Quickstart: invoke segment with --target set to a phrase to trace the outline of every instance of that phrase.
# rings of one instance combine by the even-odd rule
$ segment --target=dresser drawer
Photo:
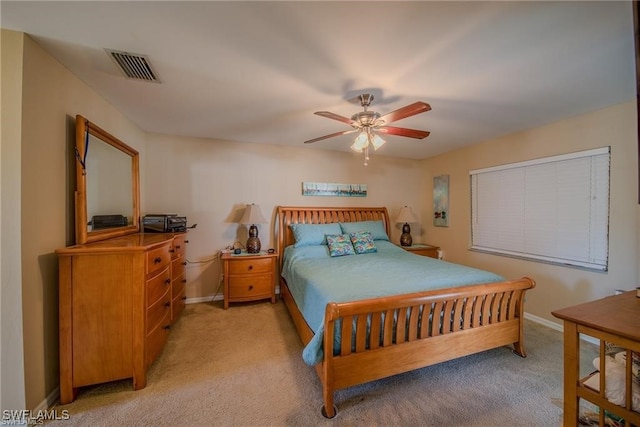
[[[153,329],[159,325],[161,320],[163,319],[167,312],[170,312],[171,308],[171,293],[167,287],[165,294],[154,303],[147,308],[147,332],[151,332]]]
[[[172,281],[172,298],[176,298],[179,294],[184,293],[185,286],[186,280],[183,275]]]
[[[171,319],[174,323],[180,315],[184,309],[186,304],[186,297],[184,291],[184,287],[182,292],[175,297],[172,302],[172,315]]]
[[[272,258],[264,258],[262,259],[234,259],[229,265],[229,274],[233,275],[236,274],[261,273],[267,272],[271,272],[272,268]]]
[[[184,255],[186,251],[186,235],[182,234],[175,236],[172,243],[172,250],[173,258],[175,259],[176,258]]]
[[[231,277],[229,279],[229,298],[237,300],[243,300],[241,299],[251,300],[261,296],[269,297],[271,295],[272,287],[272,276],[270,272],[265,274],[260,274]]]
[[[147,252],[146,268],[146,272],[148,276],[153,274],[163,269],[168,266],[171,261],[171,251],[170,253],[171,244],[169,243],[156,249],[154,249]]]
[[[172,266],[172,279],[174,280],[178,278],[179,276],[183,276],[185,271],[186,262],[184,257],[183,256],[173,260],[171,264]]]
[[[152,305],[161,298],[170,287],[171,283],[171,275],[170,268],[167,266],[164,271],[163,271],[156,276],[148,280],[147,279],[146,288],[147,286],[146,293],[147,296],[146,301],[146,307],[150,307]]]
[[[146,366],[149,366],[156,358],[158,356],[167,340],[170,326],[170,318],[171,314],[168,309],[164,316],[156,327],[151,332],[147,334],[146,341],[146,358],[145,356]]]

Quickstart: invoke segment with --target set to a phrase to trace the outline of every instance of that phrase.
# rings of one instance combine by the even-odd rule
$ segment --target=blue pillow
[[[360,232],[354,232],[349,234],[350,239],[352,243],[356,254],[374,253],[378,251],[373,240],[372,234],[368,231],[362,231]]]
[[[332,234],[334,235],[342,233],[339,223],[319,224],[304,224],[300,223],[298,224],[290,224],[290,227],[294,235],[295,239],[294,247],[317,245],[327,245],[326,234]]]
[[[341,234],[337,235],[327,235],[326,237],[329,249],[330,256],[335,257],[349,255],[355,255],[355,251],[352,243],[349,236],[345,234]]]
[[[340,223],[341,229],[343,234],[348,234],[361,231],[368,231],[372,234],[373,240],[390,240],[386,232],[383,222],[379,220],[380,221],[369,221],[347,222]]]

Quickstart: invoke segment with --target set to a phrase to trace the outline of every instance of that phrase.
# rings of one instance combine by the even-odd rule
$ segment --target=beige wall
[[[237,224],[247,203],[259,204],[264,217],[271,223],[259,225],[259,235],[263,248],[274,247],[273,223],[277,205],[310,206],[386,206],[393,221],[401,206],[410,205],[417,211],[423,198],[422,183],[423,169],[419,161],[386,158],[378,153],[372,154],[369,166],[364,168],[362,154],[314,150],[303,147],[288,147],[229,142],[158,135],[147,135],[146,178],[147,213],[176,213],[186,216],[190,224],[197,223],[197,228],[189,232],[187,258],[191,261],[205,261],[187,264],[187,297],[210,299],[220,292],[220,264],[214,257],[219,250],[239,239],[244,245],[247,237],[246,227]],[[367,184],[367,198],[313,197],[300,195],[302,181]],[[390,238],[397,242],[401,233],[399,226],[394,223]]]
[[[24,358],[23,344],[22,303],[20,256],[21,239],[20,202],[21,198],[20,161],[22,106],[22,63],[24,37],[22,33],[2,30],[0,34],[1,54],[0,67],[1,79],[0,92],[2,120],[0,134],[0,192],[2,196],[0,203],[0,338],[0,405],[2,409],[12,409],[17,410],[25,408]]]
[[[556,321],[550,313],[555,309],[610,295],[617,289],[633,289],[638,284],[638,220],[639,216],[638,197],[637,129],[636,106],[634,101],[568,119],[549,125],[489,141],[423,161],[426,169],[425,185],[431,189],[434,175],[450,174],[450,224],[448,228],[431,226],[432,221],[425,221],[424,240],[443,247],[446,259],[494,271],[508,278],[529,276],[536,280],[537,286],[527,297],[526,311],[538,317]],[[611,145],[611,164],[609,269],[606,274],[469,251],[470,239],[470,203],[469,170],[600,147]],[[433,209],[433,190],[428,190],[422,208],[424,219],[429,218]]]
[[[57,388],[59,382],[58,333],[58,286],[56,249],[74,243],[74,212],[73,197],[75,161],[73,155],[75,114],[81,114],[137,149],[144,157],[145,137],[143,132],[32,41],[29,37],[24,37],[24,62],[22,92],[23,111],[22,122],[21,166],[22,278],[22,295],[24,315],[24,372],[26,388],[26,409],[34,409]]]

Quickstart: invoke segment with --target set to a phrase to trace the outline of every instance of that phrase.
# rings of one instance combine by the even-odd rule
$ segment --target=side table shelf
[[[632,352],[640,352],[640,298],[636,298],[636,290],[551,312],[556,317],[564,321],[564,426],[577,426],[579,422],[579,399],[584,399],[601,408],[599,424],[604,425],[605,410],[625,420],[626,425],[640,425],[640,413],[632,409]],[[605,387],[607,372],[605,365],[605,347],[608,342],[626,350],[625,405],[621,406],[613,403],[605,397]],[[598,389],[584,384],[591,377],[580,378],[580,333],[600,340],[600,379]]]

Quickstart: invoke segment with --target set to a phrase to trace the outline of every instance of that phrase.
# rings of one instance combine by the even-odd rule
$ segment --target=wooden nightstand
[[[271,253],[249,254],[243,253],[239,255],[229,254],[223,254],[221,258],[223,262],[224,292],[224,309],[228,309],[230,302],[242,302],[258,300],[270,298],[272,303],[276,303],[275,294],[275,283],[277,267],[276,268],[278,253]]]
[[[418,243],[411,246],[399,246],[403,249],[418,255],[425,256],[437,259],[438,257],[438,253],[439,247],[425,244],[420,244]]]

